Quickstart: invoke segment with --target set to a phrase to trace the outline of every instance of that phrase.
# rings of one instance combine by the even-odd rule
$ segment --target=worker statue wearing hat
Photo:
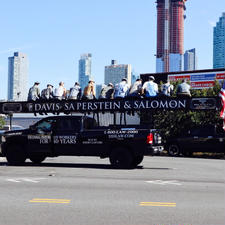
[[[152,76],[150,76],[148,81],[144,83],[144,84],[142,88],[142,95],[143,93],[145,97],[156,97],[158,94],[158,85],[154,82],[155,78]]]
[[[53,85],[49,84],[47,84],[47,88],[43,89],[41,93],[41,98],[46,100],[53,99],[54,95],[53,97]]]
[[[96,98],[95,89],[95,85],[94,87],[95,81],[92,79],[90,79],[87,86],[84,88],[84,90],[82,98],[84,100],[91,100]]]
[[[28,99],[26,100],[31,101],[35,101],[39,99],[40,99],[40,91],[39,84],[40,84],[39,82],[35,82],[33,86],[29,89],[28,95]]]
[[[120,99],[124,98],[128,95],[130,87],[130,85],[128,83],[126,78],[123,78],[120,83],[116,84],[115,87],[114,98],[116,99]]]
[[[114,91],[114,85],[112,83],[108,83],[108,85],[103,87],[101,90],[101,92],[99,98],[100,99],[113,99]]]

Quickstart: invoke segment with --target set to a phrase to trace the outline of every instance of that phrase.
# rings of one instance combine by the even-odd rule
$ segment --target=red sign
[[[194,90],[195,89],[210,88],[214,86],[215,82],[213,81],[200,82],[202,81],[198,82],[191,82],[191,86]]]
[[[170,75],[168,76],[170,81],[176,81],[184,79],[190,80],[190,75]]]
[[[225,79],[225,73],[219,73],[221,74],[216,74],[216,79],[220,80],[223,79],[221,80]]]

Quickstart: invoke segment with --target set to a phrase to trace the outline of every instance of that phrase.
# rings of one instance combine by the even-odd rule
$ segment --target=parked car
[[[170,156],[177,156],[181,154],[186,155],[190,155],[194,152],[202,152],[221,153],[225,153],[225,131],[221,128],[223,127],[217,127],[213,125],[206,125],[208,126],[195,127],[185,131],[180,136],[168,138],[166,141],[165,148]]]

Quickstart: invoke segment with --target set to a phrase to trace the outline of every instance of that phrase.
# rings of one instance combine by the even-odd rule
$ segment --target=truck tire
[[[30,155],[29,158],[32,162],[36,164],[40,164],[42,162],[46,159],[46,156],[43,154],[32,154],[34,155]]]
[[[126,148],[123,147],[119,147],[112,150],[109,158],[111,165],[115,168],[128,169],[133,167],[133,161],[134,161],[132,153]]]
[[[178,145],[176,144],[170,144],[168,147],[168,154],[171,156],[179,156],[181,152],[180,153],[180,149]]]
[[[134,157],[134,159],[133,163],[134,167],[136,167],[143,161],[144,157],[143,154],[142,156],[138,156]]]
[[[7,146],[6,155],[7,162],[11,165],[20,165],[24,164],[24,161],[25,163],[27,156],[26,158],[26,153],[25,151],[20,144],[11,144]]]

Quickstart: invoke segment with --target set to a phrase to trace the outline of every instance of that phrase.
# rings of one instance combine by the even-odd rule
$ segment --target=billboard
[[[168,75],[169,80],[172,81],[178,81],[184,79],[186,79],[190,81],[191,86],[193,89],[197,89],[210,88],[214,86],[215,80],[217,80],[221,83],[225,78],[225,72],[223,71],[221,72],[203,72],[199,73],[181,74],[172,74]]]

